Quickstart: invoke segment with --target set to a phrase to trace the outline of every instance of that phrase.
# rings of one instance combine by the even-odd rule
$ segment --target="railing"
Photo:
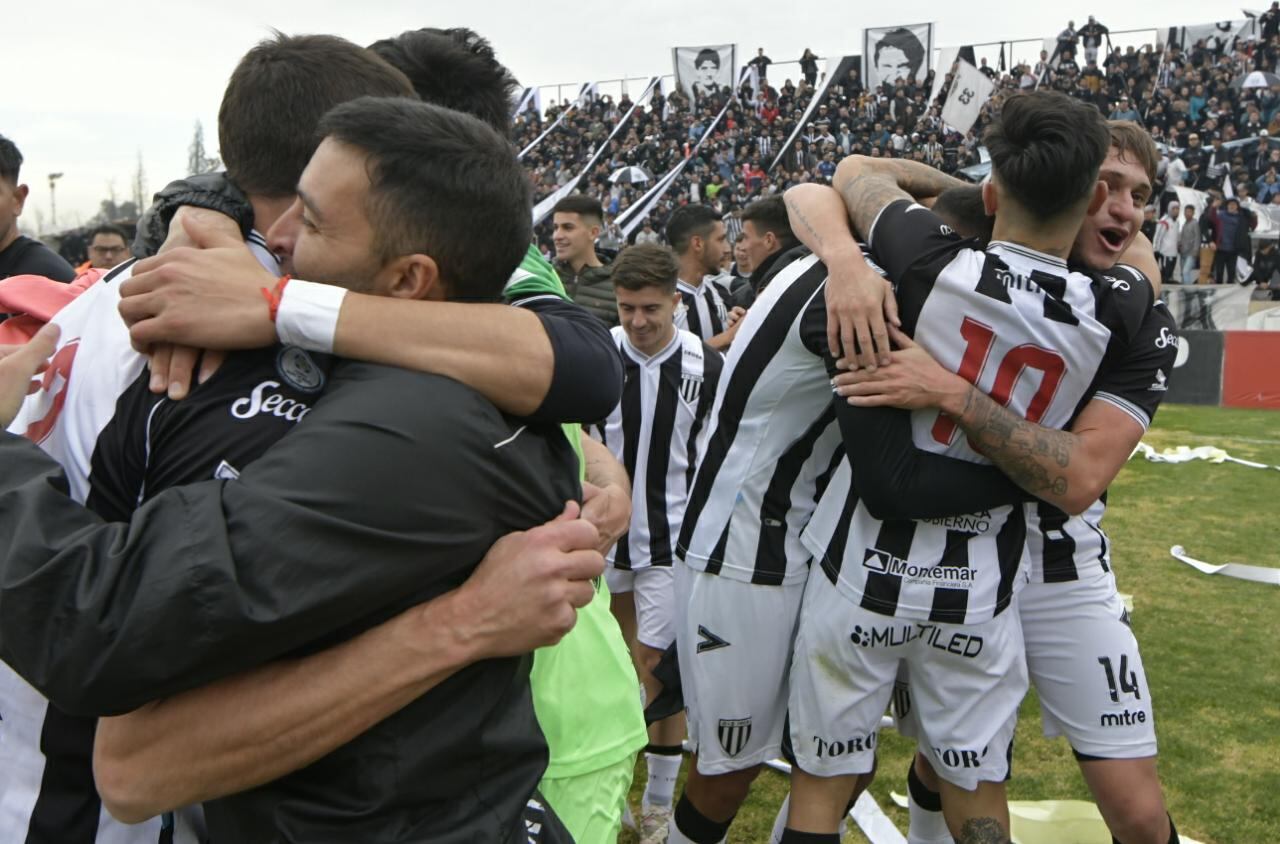
[[[986,58],[990,66],[997,67],[1001,48],[1006,50],[1007,68],[1023,62],[1034,65],[1046,39],[1055,39],[1057,32],[1040,38],[1028,38],[986,42],[972,45],[976,59]],[[1140,48],[1144,44],[1154,45],[1156,36],[1161,30],[1157,28],[1145,28],[1110,32],[1112,46]],[[583,82],[550,84],[537,86],[543,98],[544,109],[549,106],[576,97]],[[599,95],[608,95],[616,102],[627,89],[628,83],[638,83],[636,90],[643,90],[652,75],[636,77],[624,77],[597,81]],[[768,71],[774,87],[779,87],[778,83],[789,78],[793,83],[802,78],[799,60],[772,63]],[[670,92],[675,76],[669,73],[662,76],[665,91]],[[785,68],[794,69],[794,72],[778,72]],[[818,56],[820,63],[828,57]],[[944,73],[948,69],[937,69]],[[548,96],[554,90],[554,97]]]

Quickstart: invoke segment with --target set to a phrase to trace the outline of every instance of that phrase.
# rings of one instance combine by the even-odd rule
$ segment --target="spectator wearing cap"
[[[847,123],[841,123],[836,138],[837,147],[842,155],[846,156],[850,155],[854,142],[855,142],[853,133],[851,132]]]
[[[1249,211],[1242,209],[1238,200],[1233,197],[1223,201],[1215,199],[1204,215],[1213,234],[1210,246],[1214,251],[1212,272],[1214,283],[1219,284],[1235,283],[1237,279],[1236,260],[1243,254],[1248,261],[1250,250],[1249,233],[1256,225],[1256,218]]]
[[[1115,120],[1121,120],[1139,122],[1140,116],[1137,110],[1133,108],[1128,95],[1120,96],[1114,110],[1110,113],[1110,119]]]

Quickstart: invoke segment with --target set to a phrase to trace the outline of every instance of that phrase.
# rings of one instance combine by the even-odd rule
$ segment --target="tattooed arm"
[[[880,159],[861,156],[853,156],[842,159],[831,182],[843,199],[855,231],[868,238],[873,223],[883,207],[898,199],[924,200],[934,198],[952,187],[965,187],[966,183],[920,162],[895,159]]]
[[[829,276],[825,291],[827,311],[827,344],[832,356],[849,368],[867,367],[871,369],[888,363],[890,347],[885,317],[893,324],[898,324],[896,303],[888,282],[868,265],[850,229],[843,202],[835,190],[816,184],[802,184],[790,188],[784,196],[792,229],[802,243],[813,251],[827,267]]]
[[[1068,431],[1047,428],[1021,418],[939,364],[921,348],[897,331],[892,337],[902,350],[893,352],[893,363],[873,373],[848,373],[836,377],[837,391],[859,407],[936,408],[954,418],[973,444],[1020,488],[1072,515],[1084,512],[1102,493],[1124,465],[1146,429],[1129,414],[1109,401],[1096,398],[1089,402]]]

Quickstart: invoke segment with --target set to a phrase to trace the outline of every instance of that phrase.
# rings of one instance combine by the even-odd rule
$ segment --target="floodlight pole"
[[[64,173],[49,173],[48,178],[50,192],[51,210],[51,226],[55,229],[57,228],[56,207],[56,181],[62,177]]]

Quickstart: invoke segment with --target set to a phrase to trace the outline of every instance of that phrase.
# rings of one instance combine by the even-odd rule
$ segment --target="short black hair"
[[[424,28],[405,32],[397,36],[375,42],[368,48],[407,76],[420,99],[478,117],[504,136],[509,135],[511,128],[511,98],[518,81],[498,60],[489,42],[468,27],[446,29]]]
[[[610,266],[610,273],[614,286],[633,291],[655,286],[670,295],[676,291],[679,271],[678,265],[670,249],[656,244],[637,244],[625,248]]]
[[[98,234],[118,235],[127,246],[129,242],[127,235],[122,228],[112,224],[101,224],[92,229],[88,234],[88,241],[91,242]]]
[[[408,254],[426,254],[435,260],[451,300],[495,301],[525,254],[532,235],[529,182],[507,140],[478,118],[438,106],[398,97],[363,97],[335,108],[321,119],[320,133],[366,153],[370,187],[368,212],[377,248],[385,260]]]
[[[1055,91],[1036,91],[1011,95],[1005,102],[998,117],[989,125],[984,134],[984,141],[990,153],[994,176],[1019,205],[1038,218],[1045,220],[1054,218],[1087,197],[1097,182],[1099,170],[1111,146],[1111,139],[1105,119],[1095,107]]]
[[[798,244],[798,239],[791,228],[785,202],[782,196],[777,194],[752,201],[742,213],[741,218],[744,223],[750,221],[754,223],[756,228],[764,232],[772,232],[779,241],[784,251]]]
[[[949,226],[957,233],[964,237],[974,237],[986,242],[990,242],[994,224],[994,218],[987,214],[982,195],[982,185],[965,185],[947,189],[936,197],[932,210]]]
[[[694,67],[696,68],[708,60],[713,63],[718,70],[721,66],[721,59],[718,51],[710,48],[703,48],[696,56],[694,63]]]
[[[20,169],[24,159],[14,142],[0,134],[0,177],[16,185],[19,181]]]
[[[219,150],[230,179],[245,193],[269,197],[293,196],[299,178],[319,142],[314,130],[323,115],[334,106],[361,96],[415,96],[407,77],[374,54],[340,37],[325,35],[287,36],[279,33],[260,42],[243,57],[231,75],[219,111]]]
[[[583,194],[570,194],[559,201],[553,208],[553,213],[575,213],[584,218],[592,218],[596,224],[603,224],[603,210],[600,202],[593,197]]]
[[[665,232],[666,239],[676,254],[683,254],[689,247],[692,237],[697,236],[706,237],[721,218],[708,205],[684,205],[674,211],[668,221]]]

